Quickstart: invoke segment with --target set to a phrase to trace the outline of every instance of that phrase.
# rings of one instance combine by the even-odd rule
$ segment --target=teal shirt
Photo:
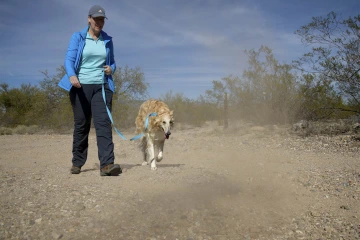
[[[80,66],[78,74],[78,78],[81,84],[103,84],[103,74],[106,58],[106,50],[104,41],[100,33],[98,40],[94,40],[87,32],[86,40],[82,55],[81,60]]]

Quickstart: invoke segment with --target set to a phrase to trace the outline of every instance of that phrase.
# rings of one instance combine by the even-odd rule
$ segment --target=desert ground
[[[264,127],[249,125],[231,126],[226,130],[214,123],[207,123],[204,127],[198,128],[176,126],[165,145],[164,158],[156,171],[151,171],[149,166],[141,166],[142,156],[136,142],[124,141],[114,133],[116,162],[121,165],[123,172],[120,176],[104,177],[99,176],[96,140],[93,128],[89,141],[90,147],[87,162],[79,175],[70,175],[72,134],[0,135],[0,239],[106,239],[173,240],[282,239],[360,239],[360,143],[349,136],[316,136],[302,137],[291,132],[289,128],[276,126]],[[129,138],[135,135],[131,129],[123,133]]]

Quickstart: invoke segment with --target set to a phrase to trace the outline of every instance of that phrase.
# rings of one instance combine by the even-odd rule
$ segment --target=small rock
[[[85,208],[84,204],[80,203],[77,203],[73,205],[72,208],[73,211],[81,211],[85,209]]]
[[[309,215],[313,217],[317,217],[321,216],[320,213],[314,211],[310,211],[309,214]]]
[[[340,208],[340,209],[349,210],[351,209],[349,207],[345,205],[341,205]]]
[[[61,239],[63,235],[62,234],[52,233],[53,240],[54,239]]]
[[[42,220],[42,218],[38,218],[40,219],[36,219],[35,222],[35,223],[40,224]]]

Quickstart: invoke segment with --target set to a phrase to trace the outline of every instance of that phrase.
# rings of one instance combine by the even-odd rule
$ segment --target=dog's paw
[[[144,166],[148,165],[148,162],[146,161],[145,160],[142,164],[142,166]]]
[[[155,167],[151,167],[151,170],[157,170],[157,169],[156,165]]]

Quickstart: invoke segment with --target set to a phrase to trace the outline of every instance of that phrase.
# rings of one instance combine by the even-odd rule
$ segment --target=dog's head
[[[171,129],[174,123],[173,112],[174,111],[169,111],[171,112],[164,112],[159,114],[157,118],[156,124],[164,133],[166,139],[169,139],[169,137],[171,134]]]

